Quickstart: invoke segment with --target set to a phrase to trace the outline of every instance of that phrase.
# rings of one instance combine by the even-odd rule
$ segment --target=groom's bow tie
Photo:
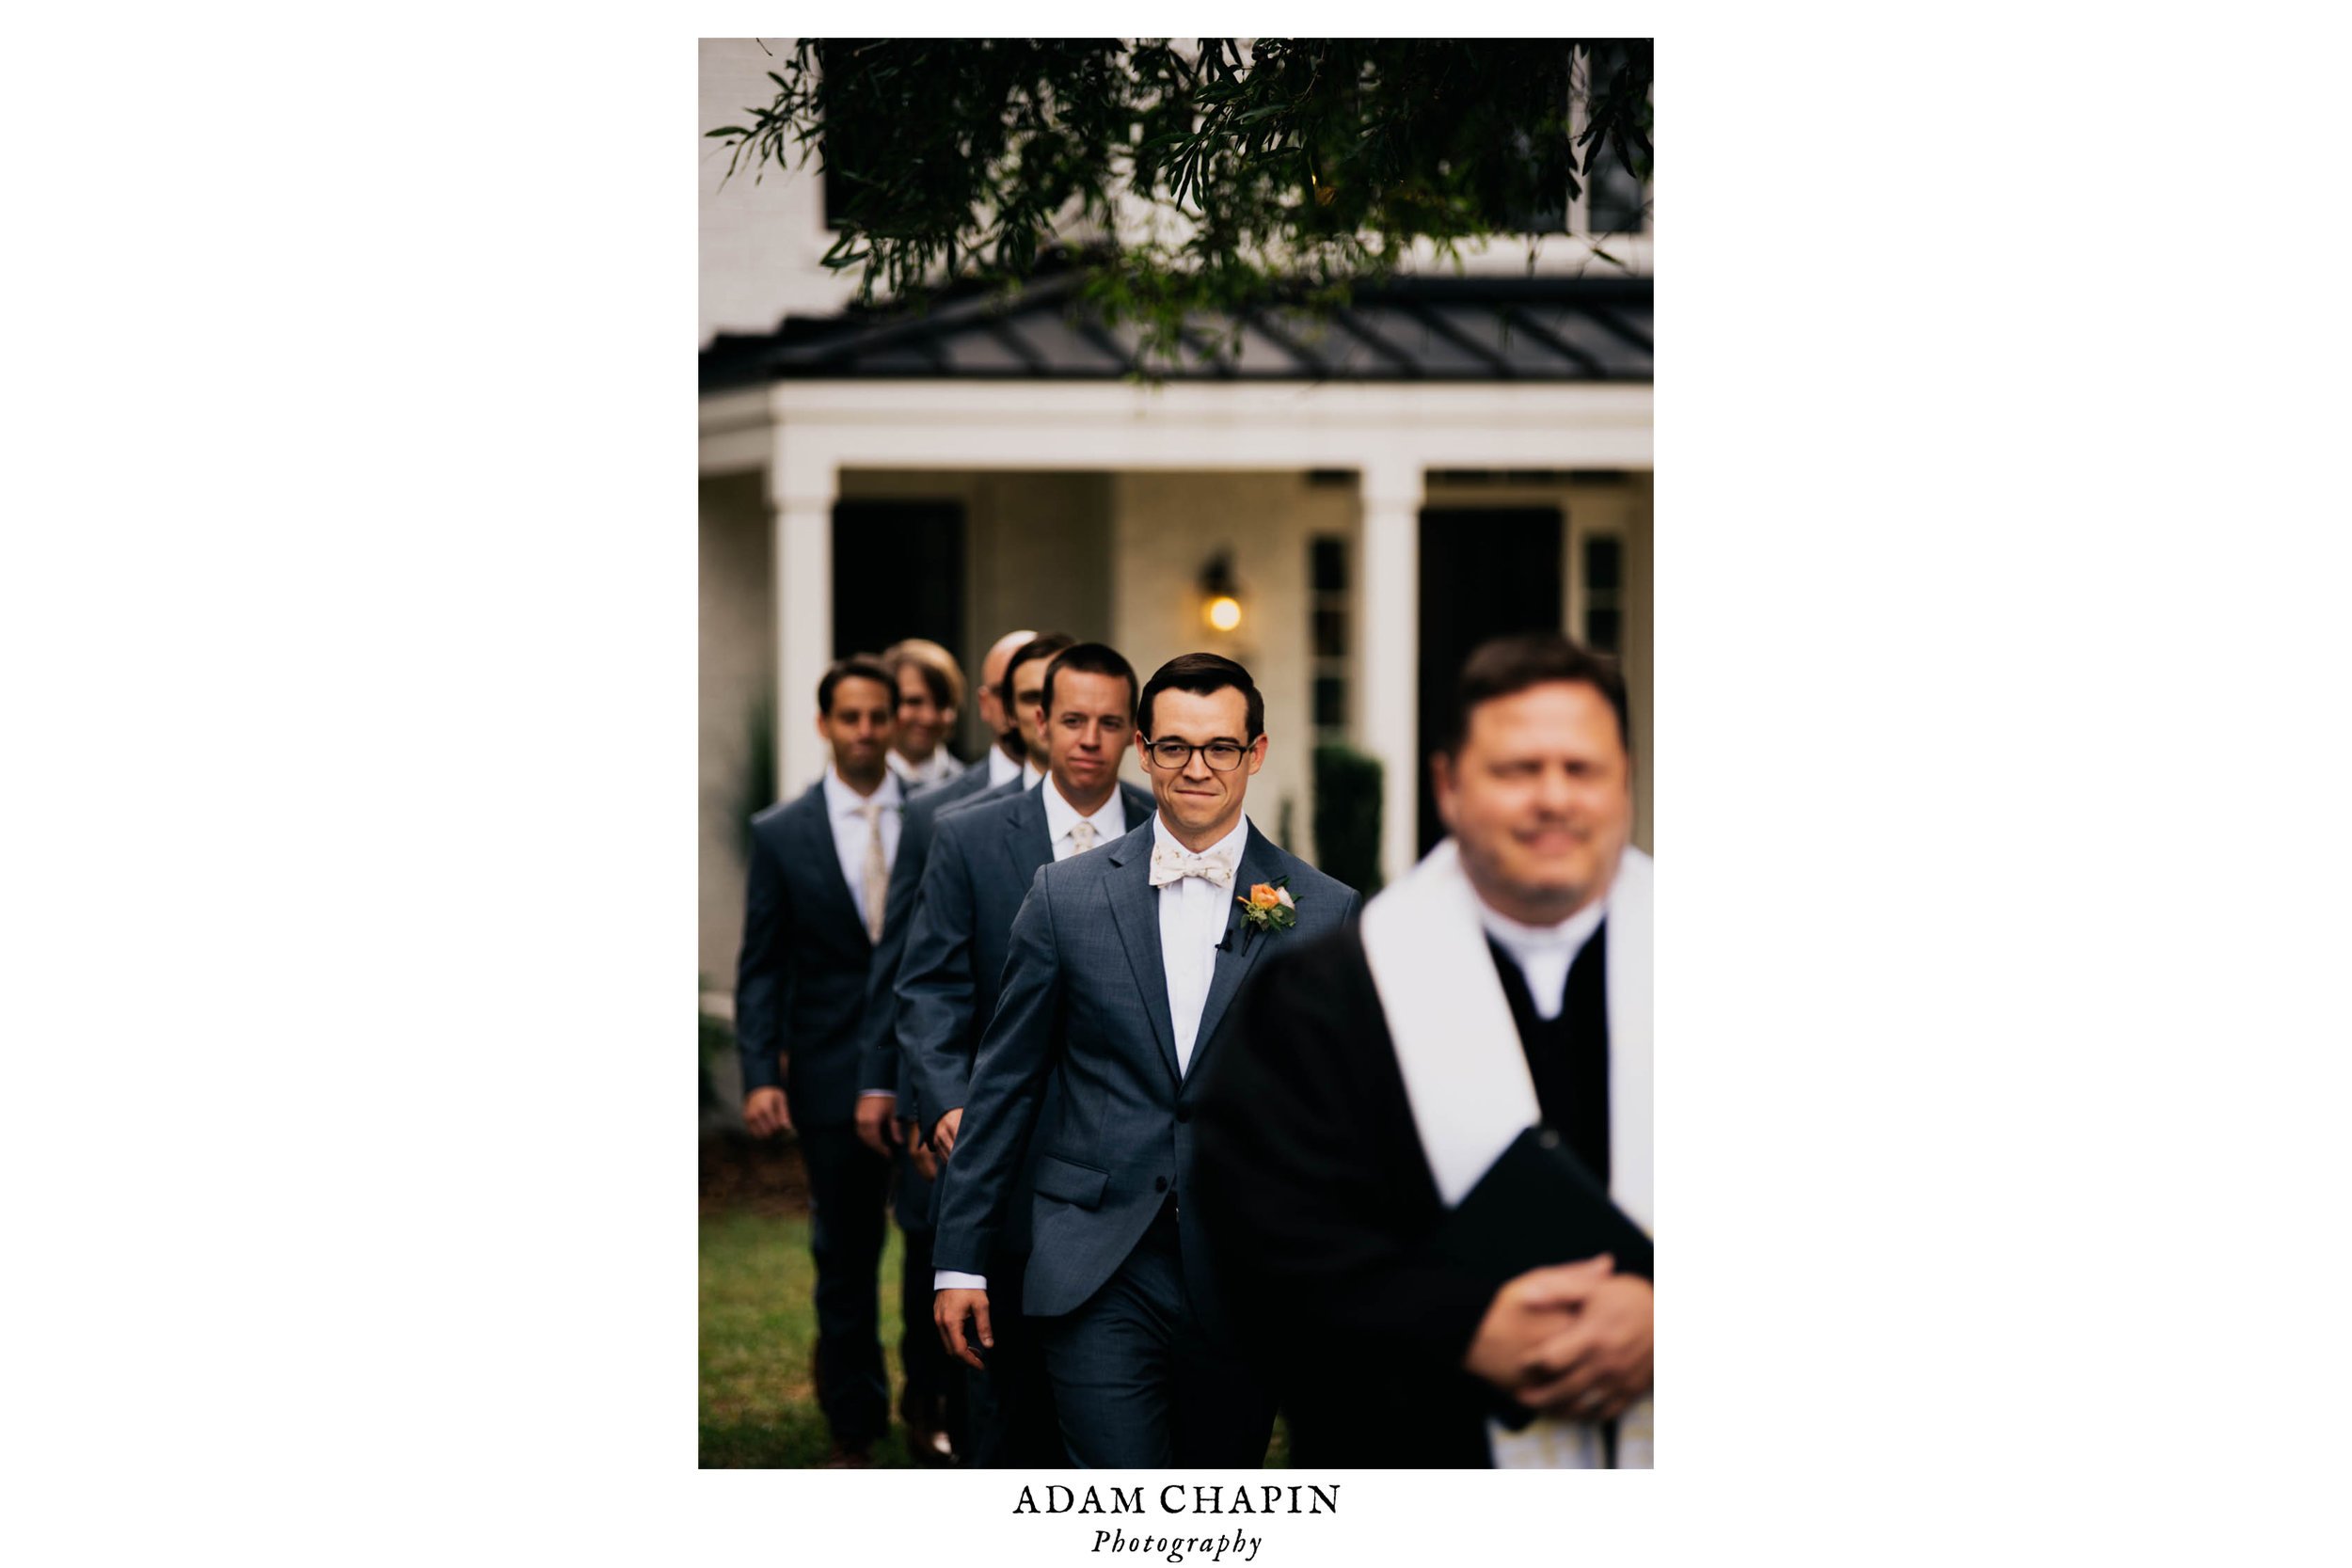
[[[1216,886],[1231,886],[1233,873],[1231,863],[1224,857],[1190,853],[1173,846],[1162,844],[1154,847],[1151,859],[1150,884],[1155,888],[1178,882],[1186,878],[1200,878]]]

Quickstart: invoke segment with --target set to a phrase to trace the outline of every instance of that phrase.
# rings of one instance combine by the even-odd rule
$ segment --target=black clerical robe
[[[1359,936],[1353,927],[1272,955],[1237,1004],[1232,1048],[1203,1092],[1199,1169],[1232,1300],[1248,1310],[1243,1325],[1280,1387],[1298,1466],[1477,1467],[1492,1464],[1486,1421],[1504,1407],[1493,1389],[1460,1368],[1496,1287],[1439,1259],[1429,1243],[1447,1212],[1430,1173]],[[1562,1016],[1542,1022],[1515,966],[1491,944],[1544,1114],[1604,1187],[1609,1180],[1604,925],[1572,965]]]

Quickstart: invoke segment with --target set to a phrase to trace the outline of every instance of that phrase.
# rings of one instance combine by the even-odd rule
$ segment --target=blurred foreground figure
[[[1367,907],[1360,926],[1274,956],[1236,1006],[1239,1033],[1202,1109],[1200,1170],[1234,1300],[1250,1307],[1257,1348],[1281,1369],[1296,1465],[1647,1467],[1651,1462],[1650,858],[1629,845],[1632,802],[1625,688],[1613,664],[1548,634],[1500,639],[1480,647],[1463,668],[1456,727],[1433,761],[1439,811],[1453,835]]]

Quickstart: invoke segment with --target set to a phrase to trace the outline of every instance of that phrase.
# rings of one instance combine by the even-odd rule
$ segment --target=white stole
[[[1442,1201],[1451,1209],[1460,1202],[1520,1132],[1542,1116],[1510,1006],[1487,948],[1474,894],[1449,837],[1404,878],[1366,904],[1359,929],[1424,1153]],[[1610,1039],[1612,1196],[1628,1214],[1653,1235],[1651,991],[1652,859],[1629,845],[1608,894],[1605,984]],[[1489,1437],[1498,1467],[1598,1467],[1603,1456],[1600,1425],[1544,1417],[1517,1433],[1490,1421]],[[1645,1397],[1618,1419],[1618,1463],[1625,1469],[1653,1465],[1653,1402]]]

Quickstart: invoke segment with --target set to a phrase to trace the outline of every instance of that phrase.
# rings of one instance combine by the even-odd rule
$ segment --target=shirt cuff
[[[893,1099],[897,1098],[895,1089],[868,1088],[860,1091],[859,1099],[878,1097]]]
[[[986,1290],[986,1279],[983,1275],[941,1269],[934,1271],[933,1291],[959,1289]]]

